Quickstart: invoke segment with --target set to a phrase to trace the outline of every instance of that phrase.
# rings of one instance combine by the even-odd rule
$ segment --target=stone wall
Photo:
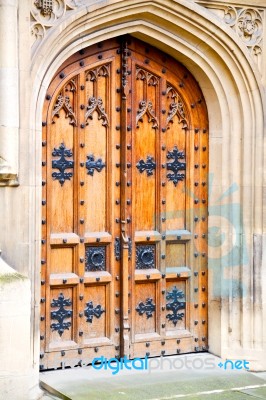
[[[30,353],[31,355],[30,330],[30,302],[31,300],[30,281],[18,273],[6,264],[0,254],[0,357],[1,361],[0,368],[0,392],[4,399],[14,399],[23,400],[27,398],[30,388],[31,370]]]

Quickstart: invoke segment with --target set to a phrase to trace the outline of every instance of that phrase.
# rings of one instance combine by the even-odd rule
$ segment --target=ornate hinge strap
[[[91,154],[87,156],[86,167],[87,171],[88,169],[88,174],[92,176],[94,175],[94,171],[101,172],[104,167],[105,167],[105,163],[103,163],[101,158],[100,158],[97,160],[95,160],[95,156]]]
[[[156,164],[153,157],[148,155],[146,161],[143,160],[143,159],[139,161],[136,165],[137,168],[140,172],[141,173],[145,171],[146,169],[147,176],[149,176],[153,175],[153,170],[155,170],[156,166]]]
[[[179,151],[176,146],[175,146],[173,150],[172,151],[168,151],[167,155],[167,159],[172,160],[174,160],[166,163],[167,169],[168,171],[172,171],[173,172],[167,174],[167,176],[168,180],[173,182],[176,187],[179,181],[183,181],[185,177],[185,173],[179,173],[179,171],[187,169],[186,168],[186,162],[184,161],[179,161],[185,159],[185,156],[183,151]]]
[[[53,156],[59,156],[60,158],[56,160],[52,160],[52,167],[53,169],[57,169],[61,172],[54,172],[53,171],[52,176],[55,180],[59,180],[59,181],[62,187],[65,181],[65,180],[69,180],[73,177],[73,173],[71,172],[65,172],[66,169],[73,169],[74,167],[74,161],[72,160],[67,160],[66,157],[72,157],[73,155],[72,151],[70,149],[66,149],[64,143],[60,143],[62,144],[58,148],[54,148],[54,150],[52,153]]]
[[[141,302],[137,305],[136,310],[140,316],[146,314],[147,318],[147,319],[152,317],[155,310],[155,304],[153,304],[153,299],[151,298],[147,298],[145,302]]]
[[[166,299],[167,300],[172,300],[172,301],[166,304],[166,309],[171,311],[172,313],[167,314],[166,317],[169,321],[173,322],[174,326],[175,324],[175,327],[178,321],[183,319],[184,315],[185,315],[184,312],[180,313],[179,311],[182,309],[185,309],[185,304],[187,303],[183,300],[182,301],[179,299],[184,299],[185,298],[184,291],[180,290],[176,288],[178,287],[174,286],[171,292],[167,292]]]
[[[58,310],[54,311],[51,312],[51,319],[54,319],[58,321],[57,323],[52,323],[51,325],[51,329],[58,332],[61,337],[65,330],[69,330],[70,326],[71,326],[71,322],[64,322],[64,319],[71,318],[74,311],[65,309],[64,307],[73,305],[70,299],[65,299],[63,293],[59,293],[58,299],[53,299],[52,304],[51,302],[51,307],[59,307]]]
[[[91,301],[87,303],[86,302],[87,307],[84,312],[84,313],[87,318],[86,322],[92,323],[93,321],[93,317],[96,317],[98,320],[105,311],[102,307],[101,305],[93,306],[93,302]]]

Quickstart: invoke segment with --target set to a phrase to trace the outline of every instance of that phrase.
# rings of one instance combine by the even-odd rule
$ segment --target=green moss
[[[12,283],[18,281],[25,281],[27,278],[20,274],[15,272],[16,273],[8,273],[0,274],[0,286],[6,284]]]

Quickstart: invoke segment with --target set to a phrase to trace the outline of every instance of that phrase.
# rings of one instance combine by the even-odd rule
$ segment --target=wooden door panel
[[[73,55],[56,73],[48,89],[43,112],[43,184],[41,322],[41,369],[89,364],[94,357],[104,356],[108,358],[117,356],[139,357],[182,353],[207,349],[207,204],[208,138],[207,111],[201,91],[190,73],[175,60],[135,39],[128,37],[98,44]]]
[[[158,118],[156,115],[157,103],[159,99],[159,79],[153,74],[147,70],[140,67],[133,62],[132,67],[132,85],[136,86],[136,90],[133,90],[133,97],[132,101],[133,105],[132,114],[132,140],[133,174],[134,178],[133,185],[134,189],[133,194],[132,203],[135,207],[133,216],[135,231],[151,231],[156,230],[156,217],[157,197],[156,174],[157,143],[159,139],[157,134],[158,126]]]
[[[113,309],[119,309],[120,299],[114,294],[118,284],[116,278],[119,274],[119,263],[115,258],[114,247],[116,238],[120,234],[119,224],[114,221],[120,219],[120,210],[119,203],[114,211],[113,202],[120,197],[119,177],[120,173],[113,163],[119,163],[120,155],[116,147],[120,145],[120,136],[113,123],[120,125],[120,116],[112,105],[116,100],[116,89],[120,84],[116,71],[120,64],[120,58],[116,53],[119,44],[112,42],[111,47],[104,48],[99,59],[99,47],[95,46],[89,49],[86,54],[77,53],[70,63],[66,62],[55,76],[49,88],[44,109],[43,149],[43,166],[45,170],[43,176],[43,243],[42,258],[44,267],[42,273],[42,300],[44,304],[41,317],[41,369],[88,363],[96,353],[115,356],[118,351],[120,332],[115,330],[120,324],[120,317]]]
[[[142,46],[137,41],[128,46],[132,53],[131,79],[132,95],[132,138],[133,148],[132,153],[133,165],[141,165],[142,172],[133,169],[132,222],[133,253],[131,268],[135,278],[132,286],[134,290],[131,303],[132,313],[132,335],[131,356],[155,355],[176,353],[198,349],[199,336],[201,332],[206,332],[206,318],[201,316],[206,312],[199,303],[202,298],[202,277],[206,275],[206,271],[201,271],[203,263],[194,252],[194,241],[198,236],[192,232],[197,229],[202,237],[202,226],[194,227],[196,207],[199,203],[195,197],[198,193],[193,189],[198,187],[204,171],[194,161],[196,149],[194,145],[195,135],[203,132],[201,125],[201,118],[206,123],[206,110],[202,100],[202,95],[189,74],[173,60],[169,60],[155,50]],[[204,203],[199,204],[200,211],[206,212]],[[142,315],[138,316],[139,304],[144,311]],[[156,318],[157,326],[150,326],[153,318]],[[174,351],[171,337],[176,339],[176,345]],[[150,312],[148,320],[143,319],[146,312]],[[199,249],[204,248],[199,241]],[[206,196],[206,186],[205,191],[201,196]]]
[[[136,306],[135,313],[135,323],[134,321],[136,340],[148,339],[151,337],[158,336],[158,318],[156,305],[158,305],[157,296],[157,282],[155,281],[147,283],[145,281],[136,283],[135,288],[135,302]]]
[[[100,285],[86,285],[84,291],[84,303],[86,306],[84,310],[85,317],[83,321],[84,329],[84,344],[87,344],[91,342],[95,342],[96,344],[104,339],[110,338],[110,333],[108,321],[110,318],[110,313],[109,304],[108,300],[110,296],[109,289],[109,285],[102,284]]]
[[[50,319],[50,325],[51,329],[49,341],[49,350],[61,349],[62,347],[67,348],[71,347],[76,345],[76,332],[73,311],[74,296],[76,295],[74,286],[69,286],[62,289],[63,288],[52,287],[50,294],[51,298]]]

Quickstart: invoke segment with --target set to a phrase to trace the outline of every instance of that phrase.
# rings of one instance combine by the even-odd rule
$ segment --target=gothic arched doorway
[[[75,54],[66,61],[55,75],[48,89],[43,111],[43,184],[41,322],[41,369],[88,364],[96,357],[119,357],[125,355],[131,358],[195,352],[207,349],[207,227],[208,121],[206,105],[198,84],[186,68],[164,53],[130,36],[99,43]]]

